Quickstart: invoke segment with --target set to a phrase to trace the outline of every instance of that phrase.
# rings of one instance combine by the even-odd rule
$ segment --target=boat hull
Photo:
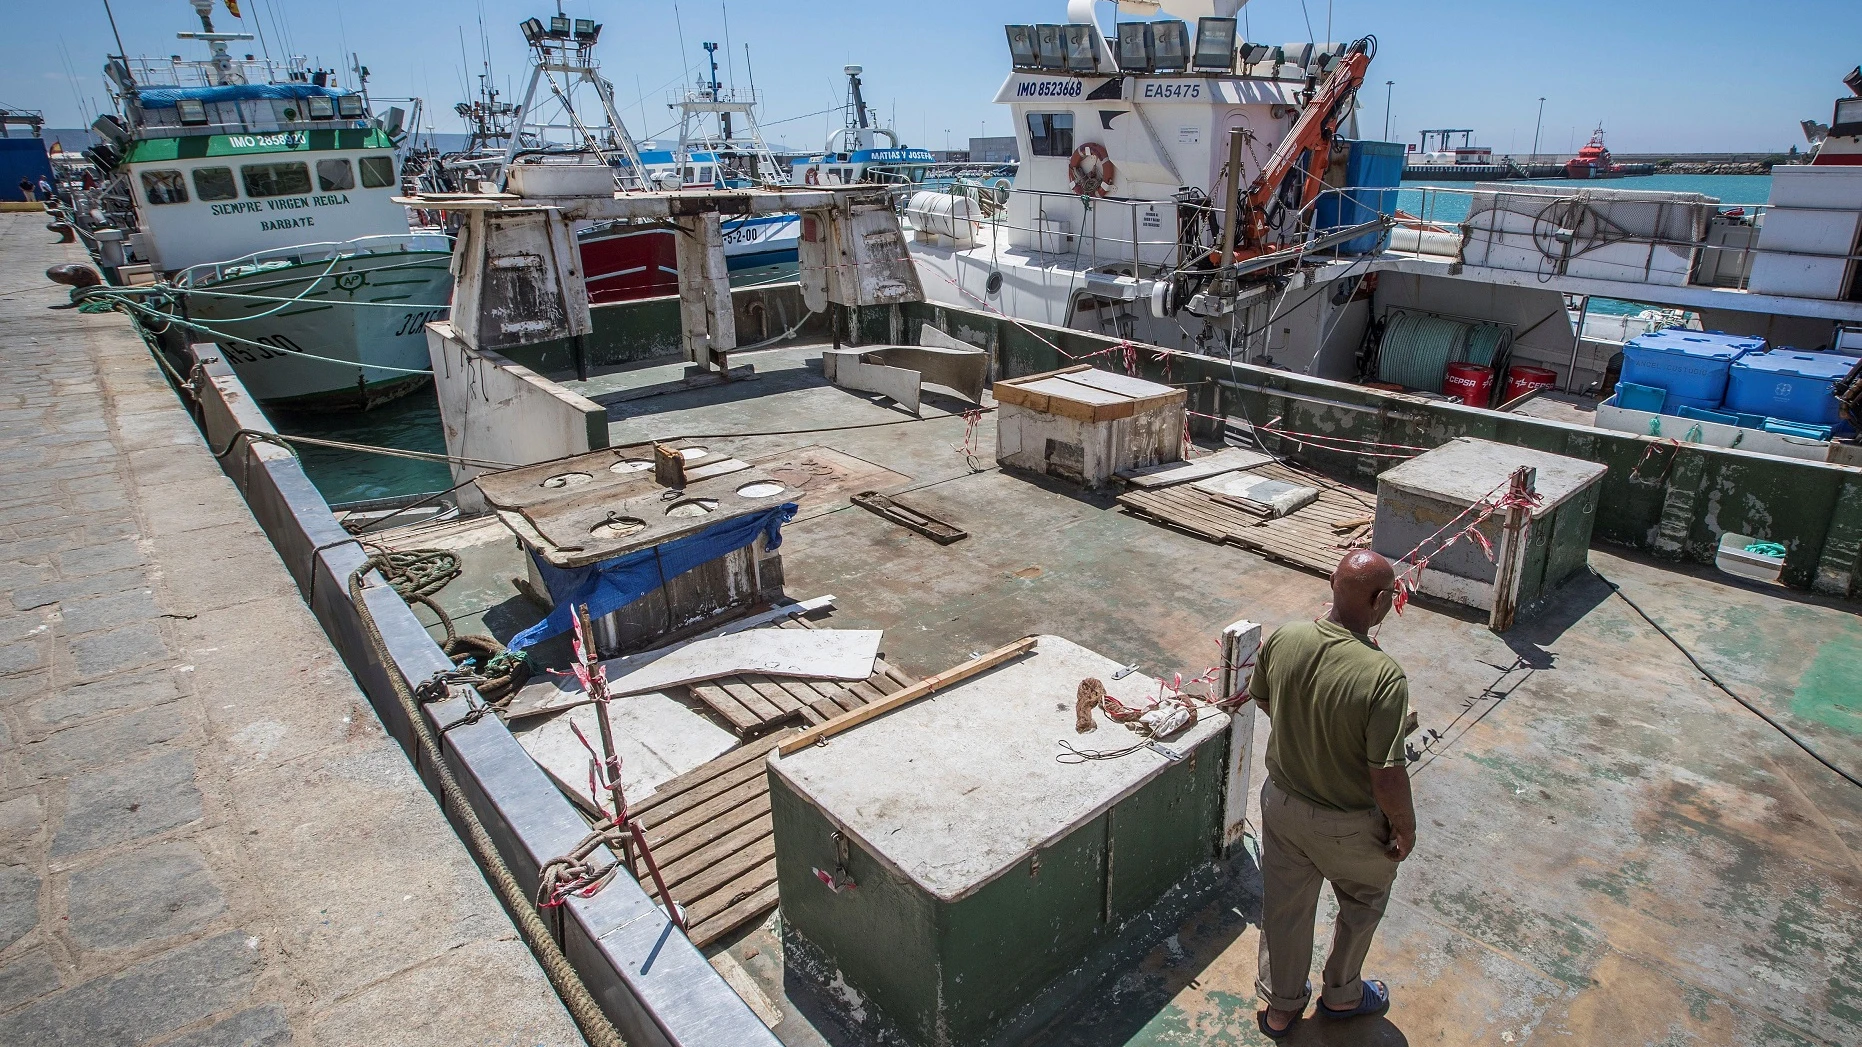
[[[433,250],[375,253],[265,267],[197,283],[182,295],[187,317],[231,338],[214,339],[248,391],[267,407],[319,411],[362,411],[415,390],[430,381],[430,374],[408,374],[430,369],[424,325],[449,315],[452,286],[449,254]]]
[[[678,294],[675,232],[664,227],[597,227],[579,234],[579,247],[591,303],[602,304]],[[722,231],[727,265],[732,271],[795,262],[800,240],[800,219],[797,215],[781,214],[724,220]]]

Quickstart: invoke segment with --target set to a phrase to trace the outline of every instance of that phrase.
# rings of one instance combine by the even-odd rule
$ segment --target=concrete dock
[[[584,1042],[442,813],[382,727],[150,354],[120,314],[82,315],[41,274],[50,263],[87,261],[79,246],[53,244],[42,214],[0,214],[0,362],[9,378],[0,395],[0,1045],[134,1045],[558,1045]]]

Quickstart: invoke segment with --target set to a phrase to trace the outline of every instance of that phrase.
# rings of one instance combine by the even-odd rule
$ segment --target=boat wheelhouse
[[[419,324],[446,312],[451,290],[448,237],[412,230],[406,208],[394,200],[402,190],[398,142],[407,112],[396,106],[377,118],[361,86],[337,86],[333,70],[313,69],[302,56],[279,61],[233,57],[227,45],[250,36],[213,31],[210,3],[195,0],[203,31],[177,35],[209,44],[210,57],[202,61],[112,57],[106,68],[121,113],[101,115],[92,126],[106,142],[88,155],[109,174],[108,184],[76,203],[74,215],[116,281],[154,280],[179,293],[176,320],[220,343],[250,390],[267,404],[316,409],[367,408],[425,383],[429,366]]]

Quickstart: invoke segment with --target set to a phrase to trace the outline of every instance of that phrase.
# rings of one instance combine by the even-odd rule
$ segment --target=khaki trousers
[[[1363,990],[1361,967],[1385,910],[1398,867],[1385,853],[1391,830],[1381,811],[1343,813],[1317,807],[1284,793],[1270,780],[1261,789],[1262,831],[1263,917],[1256,992],[1274,1009],[1303,1012],[1312,993],[1309,978],[1314,942],[1317,905],[1322,882],[1331,882],[1339,907],[1321,993],[1322,1003],[1338,1010],[1357,1006]]]

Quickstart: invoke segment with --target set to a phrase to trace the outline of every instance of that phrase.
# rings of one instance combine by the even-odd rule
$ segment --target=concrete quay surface
[[[302,602],[284,567],[124,316],[79,314],[41,274],[50,263],[87,260],[77,246],[50,244],[43,214],[0,215],[0,477],[0,1046],[13,1047],[404,1045],[562,1046],[584,1042],[467,853]]]

